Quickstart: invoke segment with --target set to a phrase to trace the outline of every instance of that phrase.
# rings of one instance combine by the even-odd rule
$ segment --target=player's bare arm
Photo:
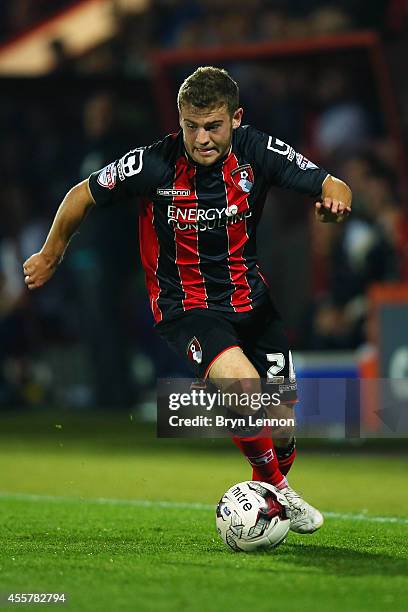
[[[315,208],[316,218],[322,222],[333,222],[338,223],[343,221],[347,218],[351,211],[352,193],[350,187],[341,180],[330,175],[328,175],[324,181],[322,187],[321,201],[315,203]]]
[[[94,200],[89,189],[89,184],[87,179],[72,188],[66,195],[58,209],[49,233],[43,246],[39,252],[34,254],[24,262],[23,267],[26,285],[31,290],[39,288],[47,282],[53,275],[65,252],[70,240],[84,218],[88,211],[94,204]]]

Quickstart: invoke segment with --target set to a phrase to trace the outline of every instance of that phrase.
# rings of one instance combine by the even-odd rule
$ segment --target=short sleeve
[[[313,163],[300,153],[295,151],[293,147],[279,139],[261,132],[257,131],[256,144],[256,153],[257,159],[267,182],[270,186],[274,185],[285,188],[292,189],[301,193],[316,197],[321,194],[322,186],[323,182],[328,175],[327,171]]]

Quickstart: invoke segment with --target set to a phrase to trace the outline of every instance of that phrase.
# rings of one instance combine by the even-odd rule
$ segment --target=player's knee
[[[261,391],[261,383],[259,375],[258,377],[247,378],[243,378],[238,381],[240,388],[240,393],[250,396],[255,394],[259,394]]]
[[[223,395],[225,399],[225,407],[231,411],[243,415],[247,415],[252,414],[259,409],[258,400],[260,393],[261,386],[259,377],[257,378],[246,378],[224,381],[223,390]]]

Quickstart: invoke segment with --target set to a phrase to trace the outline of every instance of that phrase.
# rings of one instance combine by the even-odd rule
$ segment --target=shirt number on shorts
[[[277,375],[285,368],[285,357],[283,353],[270,353],[266,355],[268,362],[273,364],[268,368],[267,373],[267,382],[273,384],[284,384],[285,379],[283,375]],[[289,380],[291,383],[295,382],[296,378],[293,362],[291,351],[288,352],[289,362]]]

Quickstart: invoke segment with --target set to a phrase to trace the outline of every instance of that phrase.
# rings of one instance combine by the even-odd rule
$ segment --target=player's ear
[[[241,122],[243,114],[243,108],[239,107],[234,113],[232,119],[232,125],[233,129],[234,129],[238,128],[241,124]]]

